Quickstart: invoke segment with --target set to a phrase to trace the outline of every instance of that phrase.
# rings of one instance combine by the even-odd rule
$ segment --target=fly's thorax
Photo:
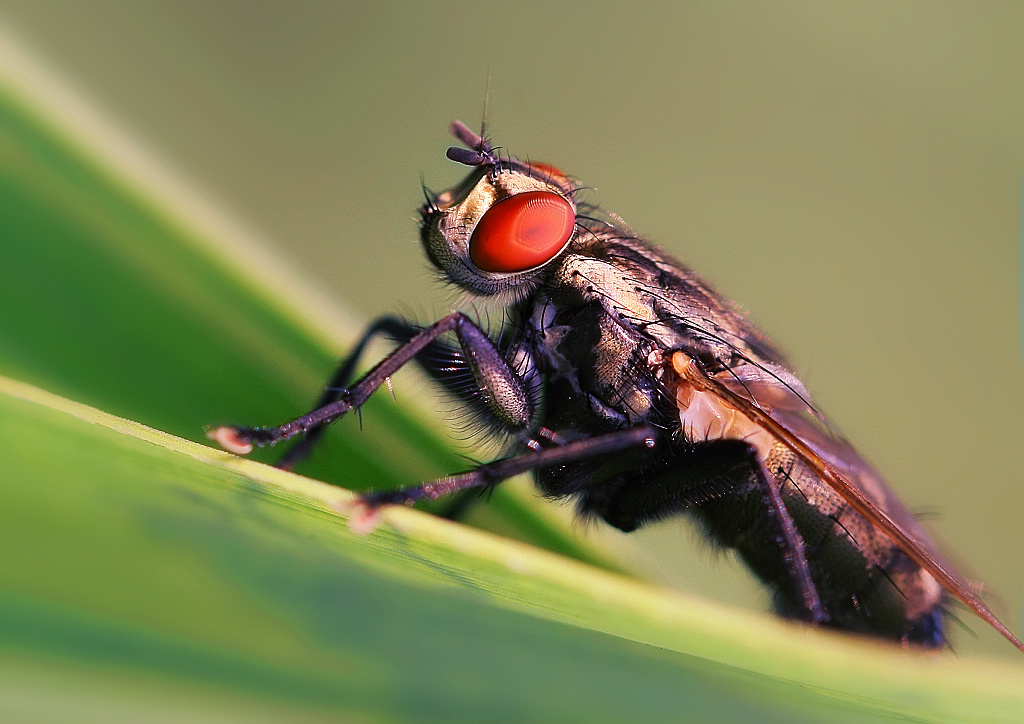
[[[763,335],[696,274],[641,238],[613,224],[587,219],[581,220],[578,236],[570,248],[550,266],[546,286],[552,295],[601,304],[623,325],[646,337],[663,350],[683,349],[694,357],[713,359],[726,366],[734,355],[771,366],[782,357],[766,343]]]
[[[658,321],[653,297],[644,291],[652,286],[649,276],[641,270],[632,268],[619,262],[585,253],[570,253],[560,260],[553,274],[554,286],[585,301],[595,301],[623,320],[628,320],[635,325],[649,325]]]
[[[510,162],[471,173],[462,184],[441,194],[424,208],[422,240],[429,258],[449,281],[476,295],[487,296],[509,293],[513,299],[522,299],[535,288],[538,277],[570,244],[576,232],[576,207],[573,184],[553,167]]]
[[[623,427],[646,421],[663,394],[651,368],[646,361],[654,346],[652,342],[594,300],[579,299],[563,293],[552,296],[542,293],[531,300],[533,313],[529,316],[530,337],[536,357],[541,361],[545,377],[553,383],[565,382],[577,402],[582,401],[581,410],[587,410],[602,424]]]

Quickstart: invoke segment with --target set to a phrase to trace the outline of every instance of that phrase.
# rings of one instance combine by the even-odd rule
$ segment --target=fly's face
[[[496,342],[466,314],[454,311],[426,328],[390,315],[374,322],[339,368],[311,412],[275,428],[220,427],[210,433],[225,448],[237,452],[303,435],[280,464],[287,468],[310,451],[327,424],[359,406],[405,364],[415,362],[469,409],[484,429],[511,438],[515,454],[462,473],[409,488],[363,495],[355,524],[372,524],[379,507],[491,486],[520,473],[534,470],[538,485],[549,497],[573,499],[582,515],[601,518],[625,532],[668,516],[685,514],[697,520],[714,543],[734,550],[772,591],[778,613],[807,622],[935,648],[944,644],[943,606],[949,595],[964,603],[1022,651],[1024,646],[978,597],[970,583],[953,568],[872,467],[832,429],[794,373],[761,332],[693,272],[629,230],[612,216],[603,221],[589,204],[580,215],[575,183],[557,168],[500,157],[483,138],[457,122],[450,129],[465,147],[449,148],[447,157],[472,169],[461,184],[429,199],[422,209],[422,242],[428,257],[446,280],[477,296],[495,296],[507,303],[507,333]],[[357,381],[351,381],[367,342],[378,334],[390,337],[400,346]]]
[[[457,134],[467,135],[477,148],[475,155],[460,160],[477,166],[462,183],[430,200],[421,210],[423,220],[422,239],[428,257],[449,281],[477,295],[487,296],[511,292],[518,298],[531,287],[544,268],[566,249],[574,238],[576,213],[575,188],[571,181],[557,169],[543,164],[528,164],[498,157],[482,139],[463,127],[455,127]]]

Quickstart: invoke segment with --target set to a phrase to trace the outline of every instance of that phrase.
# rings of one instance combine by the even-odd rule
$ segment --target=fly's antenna
[[[449,148],[446,153],[447,158],[458,163],[469,166],[495,165],[497,161],[496,154],[484,137],[474,132],[462,121],[456,120],[451,123],[449,129],[451,134],[465,146],[465,148],[454,146]]]
[[[489,113],[491,86],[491,74],[489,67],[486,80],[483,110],[482,114],[480,136],[482,138],[486,138],[486,126]]]

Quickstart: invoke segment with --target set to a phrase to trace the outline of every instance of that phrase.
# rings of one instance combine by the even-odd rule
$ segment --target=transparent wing
[[[677,372],[695,388],[711,392],[772,435],[778,442],[786,446],[826,484],[898,546],[907,556],[933,577],[955,598],[971,609],[1024,653],[1024,646],[978,597],[966,579],[940,555],[934,543],[916,520],[888,488],[877,471],[858,454],[849,443],[826,427],[827,423],[813,406],[803,385],[787,370],[772,365],[742,366],[711,376],[702,369],[697,361],[678,351],[672,363]]]

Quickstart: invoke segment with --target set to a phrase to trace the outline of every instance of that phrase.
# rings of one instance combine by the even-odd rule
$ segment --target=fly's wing
[[[883,482],[879,474],[843,439],[825,428],[823,418],[813,407],[804,387],[788,370],[771,364],[745,365],[712,376],[707,374],[693,358],[677,352],[672,364],[686,381],[695,387],[712,393],[765,430],[795,455],[856,511],[896,544],[907,556],[934,578],[955,598],[971,609],[1024,653],[1024,646],[978,597],[966,579],[943,558],[926,532]]]
[[[763,363],[759,366],[745,365],[711,377],[754,406],[766,413],[780,426],[802,441],[849,485],[855,487],[890,517],[923,549],[938,562],[946,563],[928,534],[895,494],[891,491],[875,468],[869,464],[811,403],[809,394],[797,378],[784,368]],[[812,461],[803,460],[814,469]]]

